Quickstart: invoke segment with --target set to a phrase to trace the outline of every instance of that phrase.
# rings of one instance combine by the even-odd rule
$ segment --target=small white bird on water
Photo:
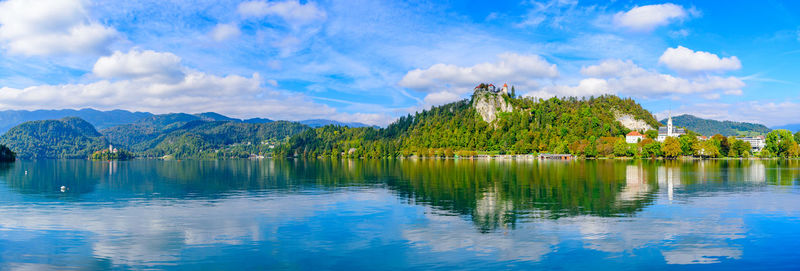
[[[66,192],[67,188],[66,186],[61,186],[60,189],[61,192]]]

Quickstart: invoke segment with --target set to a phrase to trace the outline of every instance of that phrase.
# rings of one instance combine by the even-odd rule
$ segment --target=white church
[[[681,128],[677,128],[673,126],[673,124],[671,114],[668,119],[667,126],[665,127],[659,127],[658,134],[656,141],[661,142],[662,142],[668,137],[677,137],[685,134],[685,129]]]

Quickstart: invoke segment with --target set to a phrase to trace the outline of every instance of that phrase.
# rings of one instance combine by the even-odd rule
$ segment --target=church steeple
[[[670,137],[674,136],[673,122],[672,121],[671,113],[670,112],[667,124],[667,136]]]

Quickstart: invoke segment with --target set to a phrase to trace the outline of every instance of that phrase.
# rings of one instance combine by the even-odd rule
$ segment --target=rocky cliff
[[[476,90],[473,95],[473,106],[485,122],[491,123],[495,121],[497,117],[496,115],[501,112],[513,112],[513,107],[507,99],[502,94],[493,92],[488,90]]]

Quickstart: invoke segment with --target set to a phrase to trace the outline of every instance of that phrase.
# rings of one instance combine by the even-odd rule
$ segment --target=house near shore
[[[750,144],[751,148],[751,152],[754,153],[759,152],[764,149],[766,145],[765,142],[765,137],[763,136],[757,136],[753,137],[743,137],[737,138]]]
[[[626,142],[629,143],[637,143],[644,139],[644,135],[635,130],[633,131],[632,131],[626,135]]]
[[[673,126],[672,118],[670,115],[668,119],[667,126],[665,127],[659,127],[658,134],[656,141],[661,142],[665,141],[667,137],[678,137],[682,135],[686,134],[685,129],[681,128],[677,128]]]

